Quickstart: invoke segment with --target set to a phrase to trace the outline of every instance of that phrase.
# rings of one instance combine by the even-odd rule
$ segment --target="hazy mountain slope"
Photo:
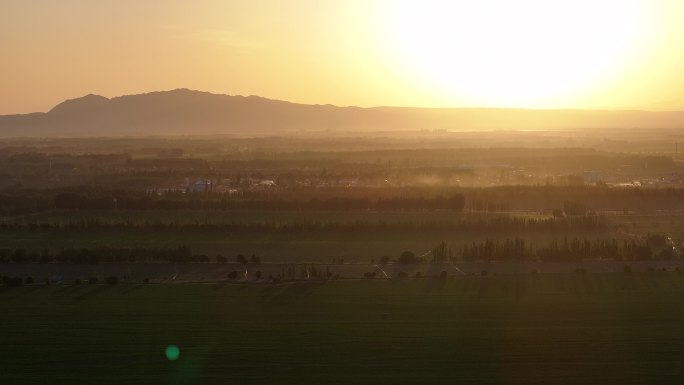
[[[441,129],[454,130],[527,129],[600,128],[684,128],[684,112],[606,111],[574,110],[472,109],[433,109],[382,107],[373,108],[339,107],[327,105],[305,105],[251,96],[247,97],[223,95],[181,89],[177,90],[108,98],[92,95],[65,101],[46,113],[0,116],[0,136],[104,136],[127,135],[220,134],[278,134],[297,131],[371,131]]]

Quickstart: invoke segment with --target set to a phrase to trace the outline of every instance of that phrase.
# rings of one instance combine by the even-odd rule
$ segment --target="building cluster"
[[[161,195],[173,193],[216,193],[239,196],[246,193],[263,192],[303,188],[357,188],[423,186],[479,187],[513,185],[578,186],[607,186],[617,188],[660,187],[684,188],[684,169],[665,174],[637,172],[628,166],[622,166],[610,171],[594,170],[563,174],[549,174],[534,170],[524,169],[503,165],[497,165],[484,168],[477,168],[468,173],[444,174],[426,172],[422,173],[398,172],[391,175],[371,177],[349,177],[325,175],[260,175],[238,176],[230,178],[187,178],[178,182],[150,188],[149,192]]]

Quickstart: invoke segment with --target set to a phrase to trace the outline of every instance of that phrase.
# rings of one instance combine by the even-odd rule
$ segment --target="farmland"
[[[684,345],[682,298],[684,291],[684,275],[673,272],[646,273],[509,275],[489,277],[469,276],[429,279],[304,282],[275,285],[235,285],[227,284],[31,286],[0,289],[0,300],[3,304],[3,348],[0,365],[3,384],[60,383],[144,384],[153,383],[185,384],[338,383],[441,383],[455,379],[474,384],[505,383],[595,383],[610,384],[643,383],[676,384],[681,380]],[[180,348],[179,360],[169,361],[163,351],[172,344]]]
[[[122,142],[111,139],[12,141],[0,150],[2,181],[0,185],[0,329],[0,383],[223,384],[305,383],[348,384],[515,383],[679,383],[684,352],[681,299],[684,292],[682,191],[678,172],[681,162],[656,154],[608,153],[591,149],[448,149],[438,141],[415,151],[397,142],[384,150],[356,149],[347,141],[315,139],[293,143],[274,138],[217,140],[219,147],[207,138],[168,142],[137,138]],[[584,182],[584,170],[601,169],[614,183]]]

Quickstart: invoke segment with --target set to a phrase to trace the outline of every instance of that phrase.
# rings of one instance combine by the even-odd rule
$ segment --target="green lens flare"
[[[168,347],[167,345],[165,352],[167,359],[173,361],[178,359],[180,355],[180,349],[175,345],[169,345]]]

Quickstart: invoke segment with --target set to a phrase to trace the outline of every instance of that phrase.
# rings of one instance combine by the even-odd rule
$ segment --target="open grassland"
[[[309,282],[274,285],[229,285],[225,284],[36,286],[0,289],[2,353],[0,359],[0,383],[12,384],[56,383],[63,384],[265,384],[434,384],[455,383],[484,384],[634,384],[638,383],[679,384],[684,373],[684,306],[684,274],[656,272],[647,273],[515,275],[488,277],[455,277],[444,280],[434,279]],[[180,347],[180,359],[170,362],[163,352],[170,343]]]

